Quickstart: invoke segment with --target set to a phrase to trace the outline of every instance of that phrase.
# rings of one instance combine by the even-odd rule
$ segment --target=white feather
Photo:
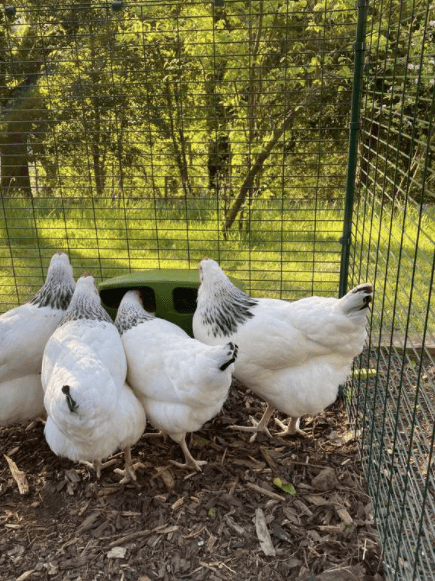
[[[44,401],[48,416],[45,433],[48,444],[56,454],[75,460],[99,462],[119,449],[131,446],[139,439],[145,429],[145,416],[143,408],[126,382],[127,364],[119,333],[102,307],[92,276],[87,276],[79,279],[70,307],[60,325],[48,342],[44,354],[42,369],[42,383],[45,393]],[[70,395],[76,407],[74,411],[69,408],[66,395],[61,389],[68,385]]]
[[[362,351],[366,335],[367,314],[369,310],[367,297],[371,296],[371,285],[361,285],[340,299],[320,297],[309,297],[291,303],[274,299],[252,299],[236,288],[226,276],[214,260],[204,259],[200,264],[202,283],[199,289],[197,307],[193,320],[194,336],[205,343],[215,345],[234,340],[239,346],[239,354],[235,365],[234,376],[264,399],[272,406],[294,418],[321,411],[336,399],[339,385],[345,381],[350,371],[353,359]]]
[[[210,347],[190,337],[180,328],[171,322],[155,317],[144,311],[138,291],[129,291],[124,296],[119,307],[116,321],[128,360],[128,381],[132,385],[145,408],[147,417],[153,425],[179,443],[187,432],[195,431],[219,412],[227,396],[232,379],[231,375],[237,350],[235,346]]]
[[[72,269],[67,255],[59,252],[52,257],[47,275],[46,282],[31,301],[11,310],[0,316],[0,426],[31,419],[43,413],[43,392],[40,378],[43,353],[45,346],[64,314],[75,288]]]

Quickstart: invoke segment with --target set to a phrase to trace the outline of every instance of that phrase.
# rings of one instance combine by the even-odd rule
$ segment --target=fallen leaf
[[[8,550],[6,554],[14,561],[20,560],[25,552],[25,547],[20,545],[21,546],[14,546],[12,549]]]
[[[86,556],[84,557],[79,557],[67,559],[64,560],[59,562],[59,568],[62,569],[76,569],[82,566],[86,563],[88,562],[88,560]]]
[[[263,511],[261,508],[257,508],[255,512],[255,525],[258,538],[260,542],[260,546],[265,555],[270,556],[275,556],[276,552],[274,547],[272,541],[269,531],[268,532],[265,516]]]
[[[159,475],[167,489],[172,490],[173,489],[175,485],[175,481],[171,473],[167,468],[159,473]]]
[[[75,489],[72,483],[70,482],[68,482],[67,485],[67,491],[70,496],[73,496],[75,492]]]
[[[310,538],[315,544],[321,543],[322,540],[319,534],[314,530],[308,530],[307,533],[308,538]]]
[[[348,442],[352,441],[361,436],[361,430],[352,430],[342,434],[341,438],[344,443],[348,443]]]
[[[277,477],[273,480],[273,484],[280,489],[289,494],[293,496],[296,496],[296,490],[294,486],[290,483],[283,483],[281,479],[282,478]]]
[[[290,569],[298,567],[302,565],[302,561],[299,559],[295,557],[286,560],[286,562],[288,569]]]
[[[15,462],[10,458],[6,454],[4,456],[9,466],[10,471],[13,477],[17,484],[19,491],[21,495],[25,495],[29,493],[29,487],[26,475],[23,471],[19,470]]]
[[[336,432],[337,431],[332,431],[331,433],[325,436],[325,437],[331,445],[338,447],[342,447],[345,443],[345,442],[341,436],[341,435]]]

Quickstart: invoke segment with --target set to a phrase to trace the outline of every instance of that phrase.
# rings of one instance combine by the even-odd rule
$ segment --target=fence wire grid
[[[434,159],[435,9],[429,0],[382,0],[375,2],[340,0],[252,0],[100,2],[30,1],[0,8],[0,174],[0,314],[27,301],[43,282],[51,255],[60,248],[68,253],[77,276],[87,269],[99,282],[121,274],[157,268],[195,268],[204,255],[217,259],[225,270],[244,281],[250,294],[294,300],[309,295],[337,296],[338,291],[369,280],[376,289],[367,347],[357,363],[347,390],[348,411],[360,433],[361,455],[383,548],[386,574],[390,580],[435,580],[434,489],[433,474],[435,366],[433,288],[435,254]]]
[[[353,219],[353,241],[350,264],[350,282],[367,278],[375,283],[375,298],[368,349],[361,358],[361,364],[375,375],[356,385],[356,397],[350,406],[361,432],[361,448],[366,477],[383,546],[385,573],[391,579],[416,580],[435,579],[435,507],[433,458],[435,427],[435,358],[434,277],[435,251],[434,164],[435,4],[428,2],[391,2],[383,0],[371,6],[367,26],[367,44],[362,102],[359,158]]]
[[[214,3],[177,1],[124,4],[25,4],[11,16],[2,12],[4,33],[2,184],[5,238],[10,244],[3,248],[4,282],[2,289],[3,309],[23,301],[39,285],[50,255],[58,246],[68,252],[78,272],[84,267],[100,279],[129,271],[165,267],[194,268],[206,253],[247,281],[250,291],[295,299],[310,294],[336,294],[340,267],[340,243],[345,192],[349,114],[356,12],[352,4],[336,10],[322,4],[297,8],[296,4],[258,1]]]

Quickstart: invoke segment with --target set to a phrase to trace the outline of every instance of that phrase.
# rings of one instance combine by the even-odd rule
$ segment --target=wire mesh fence
[[[131,271],[160,267],[193,268],[207,254],[245,280],[251,292],[295,299],[310,294],[336,295],[339,276],[342,228],[356,10],[351,2],[338,5],[264,1],[176,2],[99,3],[25,3],[2,13],[2,185],[2,274],[0,307],[3,311],[25,300],[40,283],[51,253],[59,247],[67,251],[77,272],[86,267],[99,279]]]
[[[435,579],[435,509],[433,459],[434,438],[435,382],[434,300],[433,295],[435,259],[434,157],[435,11],[431,2],[394,2],[384,1],[372,6],[367,28],[367,50],[361,121],[362,125],[355,210],[353,218],[354,242],[351,261],[351,279],[366,278],[374,282],[376,302],[372,318],[369,348],[362,358],[364,368],[373,370],[374,377],[367,378],[358,385],[355,412],[362,434],[361,445],[364,466],[384,552],[386,576],[391,579]]]
[[[195,268],[204,254],[217,259],[226,271],[243,280],[251,294],[294,300],[311,294],[336,296],[339,288],[345,211],[353,206],[346,203],[346,176],[349,164],[349,121],[351,113],[355,50],[365,49],[356,39],[357,19],[365,2],[247,0],[110,2],[29,1],[0,9],[1,188],[0,207],[0,313],[26,301],[43,281],[51,254],[60,248],[67,252],[78,276],[86,268],[100,281],[119,274],[157,268]],[[367,280],[375,284],[375,299],[369,345],[358,364],[360,378],[349,393],[349,409],[361,431],[361,451],[385,554],[386,572],[391,579],[434,579],[434,494],[431,468],[434,439],[434,337],[433,286],[435,247],[433,140],[435,57],[435,7],[427,0],[381,0],[369,8],[356,188],[353,209],[348,286]]]

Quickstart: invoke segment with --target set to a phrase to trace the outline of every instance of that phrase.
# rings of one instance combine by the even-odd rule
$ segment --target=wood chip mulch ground
[[[138,470],[138,485],[119,486],[120,477],[111,467],[104,470],[99,482],[91,469],[54,456],[44,439],[42,423],[0,428],[0,578],[5,581],[43,580],[62,581],[132,580],[137,581],[216,581],[220,580],[257,581],[382,581],[381,550],[360,464],[356,436],[349,423],[343,404],[339,401],[319,415],[302,419],[301,426],[309,437],[268,438],[261,433],[251,444],[249,434],[227,429],[230,424],[248,423],[250,415],[258,420],[265,404],[238,385],[234,385],[222,412],[191,438],[190,448],[195,458],[209,461],[200,474],[174,467],[168,460],[183,461],[180,447],[169,439],[143,437],[133,449],[133,458],[146,466]],[[123,457],[120,453],[118,467],[123,467]]]

